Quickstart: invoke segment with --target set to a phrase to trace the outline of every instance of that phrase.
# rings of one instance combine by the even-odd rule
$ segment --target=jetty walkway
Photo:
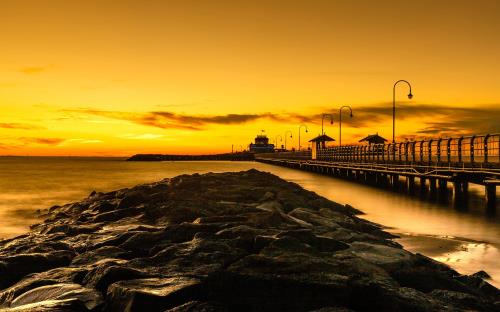
[[[467,197],[469,183],[478,184],[484,186],[487,206],[495,209],[496,201],[496,189],[500,182],[500,133],[474,136],[445,138],[382,144],[340,146],[309,151],[283,152],[256,154],[255,159],[261,162],[357,180],[363,182],[382,185],[390,185],[395,188],[400,188],[400,177],[405,179],[405,190],[413,194],[416,190],[415,179],[419,180],[419,188],[421,192],[444,193],[448,191],[448,183],[452,183],[455,197],[458,199]]]

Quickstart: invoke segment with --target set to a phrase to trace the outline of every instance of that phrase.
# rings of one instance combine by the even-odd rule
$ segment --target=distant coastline
[[[247,152],[241,152],[237,153],[225,153],[221,154],[201,155],[179,155],[157,154],[138,154],[134,155],[127,159],[127,161],[186,161],[209,160],[219,160],[242,161],[251,161],[255,159],[253,153]]]

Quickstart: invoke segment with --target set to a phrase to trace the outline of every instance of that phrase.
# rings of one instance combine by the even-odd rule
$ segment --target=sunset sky
[[[392,86],[397,79],[406,79],[412,83],[414,98],[407,100],[408,86],[401,84],[397,90],[398,111],[397,132],[398,138],[447,136],[453,134],[500,132],[500,1],[408,1],[367,0],[239,1],[193,0],[171,1],[91,1],[0,0],[0,155],[110,155],[123,156],[139,153],[202,153],[225,152],[247,146],[262,129],[272,138],[293,130],[293,139],[288,138],[288,146],[297,146],[298,126],[306,123],[310,133],[302,133],[303,142],[320,133],[322,113],[335,113],[335,123],[324,128],[328,135],[338,138],[338,108],[346,104],[352,106],[354,117],[351,121],[346,111],[343,120],[343,143],[352,143],[369,134],[377,132],[388,139],[392,137]]]

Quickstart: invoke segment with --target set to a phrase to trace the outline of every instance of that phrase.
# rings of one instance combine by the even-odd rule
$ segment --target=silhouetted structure
[[[265,153],[274,152],[274,144],[269,144],[269,138],[264,134],[259,134],[255,139],[255,143],[250,143],[249,148],[250,152],[255,153]]]
[[[312,142],[312,159],[315,160],[317,156],[317,155],[321,153],[319,151],[323,149],[326,149],[326,142],[335,141],[334,139],[330,137],[325,134],[322,134],[310,140],[309,142]]]
[[[387,140],[384,138],[378,135],[378,133],[372,135],[370,135],[358,141],[361,143],[364,142],[368,142],[368,144],[384,144]]]
[[[313,143],[313,150],[314,148],[314,147],[319,148],[326,148],[326,142],[334,141],[336,140],[332,138],[325,134],[322,134],[308,141]]]
[[[415,179],[419,179],[422,194],[429,191],[433,198],[438,197],[447,200],[448,184],[452,183],[455,196],[455,202],[459,204],[466,202],[469,183],[481,185],[485,187],[486,206],[493,211],[496,207],[497,189],[500,184],[500,132],[492,134],[478,135],[420,140],[381,144],[377,143],[362,145],[339,146],[323,148],[316,147],[310,152],[262,154],[256,157],[257,160],[291,167],[361,180],[366,182],[384,185],[388,183],[397,189],[401,178],[406,178],[405,190],[411,193],[415,192]],[[375,140],[377,135],[371,135],[361,141]],[[317,142],[324,140],[320,136],[310,141]]]

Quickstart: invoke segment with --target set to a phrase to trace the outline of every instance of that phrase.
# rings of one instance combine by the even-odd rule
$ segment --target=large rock
[[[85,288],[78,284],[56,284],[52,285],[42,286],[31,290],[17,297],[11,302],[10,307],[15,308],[46,301],[67,301],[65,300],[77,301],[89,311],[94,310],[104,302],[100,292],[90,288]]]
[[[382,227],[357,217],[359,211],[349,206],[339,205],[271,174],[251,170],[238,173],[186,175],[107,193],[95,193],[79,202],[52,207],[46,211],[46,221],[31,227],[31,233],[0,242],[0,309],[11,311],[244,311],[458,311],[466,310],[500,311],[500,291],[485,281],[481,275],[466,276],[424,256],[412,254],[390,239],[394,236],[384,231]]]
[[[26,275],[30,273],[42,272],[54,268],[68,265],[75,254],[69,251],[57,251],[52,253],[42,254],[38,253],[28,254],[22,254],[5,257],[0,257],[0,290],[11,285]]]
[[[141,311],[162,311],[190,301],[194,298],[198,298],[202,297],[202,285],[199,280],[185,277],[173,277],[171,278],[161,278],[145,279],[122,281],[112,284],[109,288],[107,294],[107,309],[110,311],[124,312]]]

